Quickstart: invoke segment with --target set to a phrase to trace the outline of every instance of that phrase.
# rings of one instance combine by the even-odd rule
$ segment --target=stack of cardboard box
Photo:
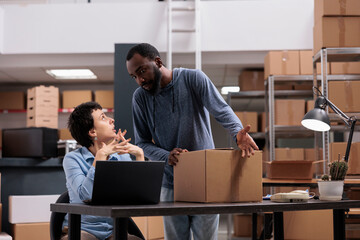
[[[50,204],[55,202],[60,195],[22,195],[20,196],[9,196],[9,221],[12,225],[12,235],[14,240],[50,240],[50,217],[51,213],[49,209]]]
[[[315,0],[314,15],[314,46],[313,50],[315,54],[322,48],[354,47],[360,47],[360,1],[356,0]]]
[[[27,127],[39,127],[58,128],[58,119],[59,97],[59,88],[52,86],[46,87],[41,85],[42,86],[35,87],[27,90]]]

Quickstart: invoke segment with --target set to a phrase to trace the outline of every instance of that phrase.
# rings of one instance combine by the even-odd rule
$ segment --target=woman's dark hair
[[[126,59],[128,61],[137,53],[143,57],[147,58],[151,60],[155,60],[156,57],[160,57],[160,55],[157,49],[153,46],[147,43],[141,43],[131,48],[128,53]]]
[[[78,105],[70,115],[68,121],[68,128],[73,138],[81,145],[85,147],[89,147],[93,145],[93,141],[89,135],[89,131],[94,127],[94,121],[91,113],[95,110],[102,109],[101,105],[96,102],[86,102]]]

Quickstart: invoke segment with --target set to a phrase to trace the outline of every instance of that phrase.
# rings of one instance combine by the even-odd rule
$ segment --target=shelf
[[[314,131],[304,128],[306,127],[300,126],[291,126],[279,125],[275,125],[274,128],[275,133],[276,131],[276,135],[277,139],[279,137],[314,137]]]
[[[353,62],[360,61],[360,48],[358,47],[356,48],[328,48],[322,49],[318,52],[317,52],[313,58],[313,62],[315,63],[317,62],[321,62],[321,52],[324,51],[326,52],[328,62]]]
[[[17,158],[3,157],[5,158],[0,158],[0,168],[5,167],[58,167],[62,168],[62,158],[50,158],[46,159],[38,158]]]
[[[18,110],[13,109],[15,110],[8,109],[10,110],[4,109],[0,109],[0,113],[6,114],[9,113],[26,113],[27,111],[26,109]],[[61,108],[57,110],[59,111],[57,112],[62,113],[70,113],[75,109],[71,108]],[[110,113],[114,112],[114,109],[112,108],[102,108],[103,112],[110,112]]]
[[[263,132],[250,132],[249,135],[254,139],[264,139],[265,137],[265,133]]]
[[[265,94],[265,91],[245,91],[241,92],[242,91],[238,92],[229,92],[227,96],[228,100],[230,98],[264,98]]]

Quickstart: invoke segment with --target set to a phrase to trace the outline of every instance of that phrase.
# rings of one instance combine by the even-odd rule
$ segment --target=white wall
[[[45,4],[23,5],[3,5],[4,13],[4,20],[3,47],[0,51],[4,54],[39,53],[114,53],[114,43],[149,42],[155,45],[162,52],[166,52],[167,32],[167,17],[166,2],[158,2],[151,1],[139,3],[135,2],[84,4]],[[202,1],[202,50],[206,52],[221,51],[248,51],[284,49],[312,49],[313,0],[269,0],[245,1]],[[192,38],[185,34],[175,37],[174,51],[191,52],[194,47]],[[194,21],[189,17],[183,18],[179,17],[173,21],[178,24],[191,25]]]

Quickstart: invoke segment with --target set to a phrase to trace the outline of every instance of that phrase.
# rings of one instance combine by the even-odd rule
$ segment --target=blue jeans
[[[164,220],[165,240],[191,240],[191,232],[192,232],[194,240],[217,240],[218,236],[219,215],[217,214],[215,215],[194,215],[172,216],[163,216]],[[160,202],[174,202],[174,190],[162,187],[161,191]]]

